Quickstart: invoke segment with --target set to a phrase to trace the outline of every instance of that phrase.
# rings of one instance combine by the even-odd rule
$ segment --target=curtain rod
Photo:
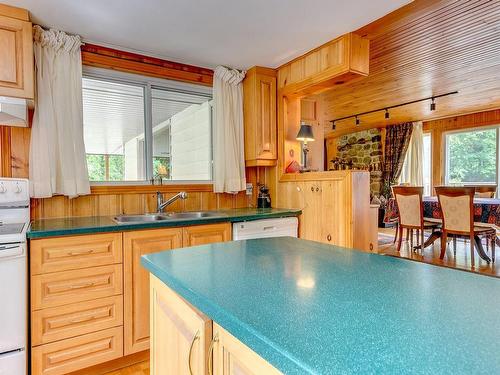
[[[332,123],[332,126],[335,130],[335,122],[351,118],[356,118],[356,124],[359,124],[359,120],[358,117],[364,115],[382,111],[386,111],[386,112],[390,109],[396,108],[424,101],[432,100],[434,105],[434,99],[455,94],[458,94],[458,91],[454,91],[446,93],[432,96],[403,103],[395,105],[385,107],[374,110],[363,112],[340,118],[338,118],[328,121]],[[433,108],[435,108],[435,104],[434,106]]]

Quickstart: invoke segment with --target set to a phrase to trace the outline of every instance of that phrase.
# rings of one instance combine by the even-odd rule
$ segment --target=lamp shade
[[[314,139],[313,130],[311,125],[307,125],[303,121],[300,126],[300,129],[296,137],[297,140],[305,142],[312,141],[316,140]]]

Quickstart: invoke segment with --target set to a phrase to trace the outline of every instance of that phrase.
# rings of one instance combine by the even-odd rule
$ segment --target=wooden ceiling
[[[496,108],[500,108],[500,0],[441,0],[435,1],[417,0],[356,31],[357,33],[370,39],[370,76],[334,88],[320,95],[321,103],[320,118],[324,123],[327,136],[338,136],[352,131],[406,121],[428,120]],[[437,109],[430,112],[430,102],[424,102],[390,110],[390,120],[384,120],[384,112],[361,116],[361,124],[356,128],[354,118],[336,122],[336,131],[331,131],[329,120],[448,92],[456,90],[460,93],[436,100]]]

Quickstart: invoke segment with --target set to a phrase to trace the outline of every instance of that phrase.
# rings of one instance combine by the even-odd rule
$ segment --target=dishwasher
[[[250,221],[233,223],[232,231],[233,235],[232,240],[239,240],[274,237],[282,237],[286,236],[297,237],[298,225],[298,217],[287,217],[285,218],[262,219],[260,220]]]

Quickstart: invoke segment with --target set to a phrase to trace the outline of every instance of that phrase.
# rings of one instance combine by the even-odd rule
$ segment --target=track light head
[[[435,99],[434,97],[430,99],[432,100],[432,101],[430,105],[430,109],[431,111],[435,111],[436,110],[436,106]]]
[[[390,115],[388,109],[385,109],[385,119],[389,119],[390,117]]]
[[[358,116],[355,116],[355,121],[356,125],[359,125],[360,124],[360,120],[359,120]]]

